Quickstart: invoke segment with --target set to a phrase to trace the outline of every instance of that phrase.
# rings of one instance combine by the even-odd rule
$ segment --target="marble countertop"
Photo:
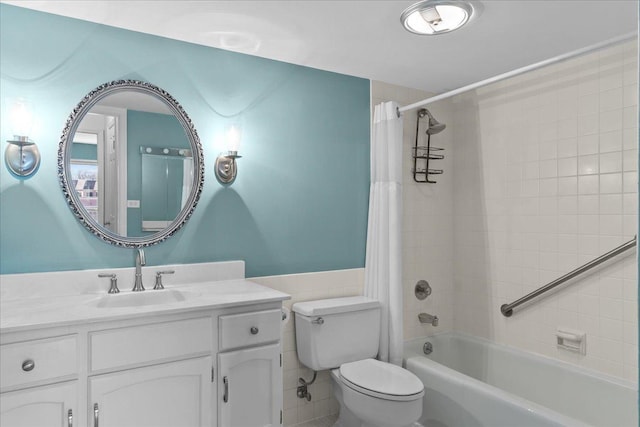
[[[147,284],[147,290],[137,293],[153,298],[154,294],[178,291],[187,296],[186,300],[167,302],[150,305],[140,305],[120,307],[99,307],[110,298],[127,298],[132,292],[126,289],[117,294],[108,295],[105,291],[55,296],[49,295],[24,298],[1,298],[0,303],[0,333],[21,332],[35,329],[65,326],[77,324],[129,319],[149,316],[192,312],[195,311],[219,309],[264,303],[283,301],[289,299],[289,295],[258,284],[246,279],[231,279],[227,280],[203,281],[165,286],[165,290],[148,290],[154,286]]]

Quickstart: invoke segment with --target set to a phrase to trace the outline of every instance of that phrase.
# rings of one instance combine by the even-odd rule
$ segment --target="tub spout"
[[[432,315],[425,313],[420,313],[418,316],[420,323],[423,323],[430,324],[435,327],[438,326],[438,322],[439,320],[437,316]]]

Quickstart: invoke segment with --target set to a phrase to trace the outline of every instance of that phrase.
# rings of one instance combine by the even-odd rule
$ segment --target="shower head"
[[[442,131],[446,128],[446,124],[438,122],[434,120],[432,121],[430,118],[429,123],[429,127],[426,132],[430,135],[436,134]]]
[[[442,131],[446,128],[446,124],[438,122],[429,111],[425,108],[418,111],[419,118],[422,118],[426,116],[429,118],[428,123],[428,128],[426,132],[429,136],[430,135],[436,134]]]

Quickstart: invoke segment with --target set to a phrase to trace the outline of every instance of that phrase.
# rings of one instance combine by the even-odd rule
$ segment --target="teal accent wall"
[[[83,160],[90,160],[97,161],[97,144],[72,143],[72,159]]]
[[[369,181],[370,94],[367,80],[138,33],[0,4],[0,140],[11,137],[7,114],[11,100],[20,97],[30,101],[36,121],[31,137],[38,142],[43,160],[37,175],[27,180],[15,180],[2,164],[0,171],[0,273],[14,273],[133,266],[134,251],[105,244],[87,231],[73,216],[64,199],[57,178],[57,152],[60,135],[70,112],[88,92],[103,82],[126,78],[148,81],[168,91],[181,103],[199,131],[205,154],[205,184],[200,202],[188,224],[168,241],[146,249],[148,265],[245,259],[247,277],[364,267]],[[229,122],[242,122],[243,136],[238,177],[231,187],[217,183],[212,166],[222,148],[217,142]]]
[[[190,145],[182,126],[174,116],[169,115],[131,110],[127,110],[127,149],[128,153],[127,174],[128,200],[140,200],[141,208],[129,208],[127,214],[127,232],[130,237],[154,234],[142,231],[142,219],[167,220],[166,215],[161,215],[155,218],[149,217],[149,213],[156,211],[167,212],[167,206],[161,207],[149,200],[145,200],[142,191],[142,156],[139,147],[185,148],[190,149]],[[172,179],[173,185],[170,190],[174,195],[171,199],[179,204],[181,200],[182,176],[182,165],[172,168],[173,172],[179,172],[179,180]],[[175,218],[180,211],[179,205],[176,212],[174,212],[175,205],[171,210],[171,219]],[[154,162],[147,162],[148,165]]]

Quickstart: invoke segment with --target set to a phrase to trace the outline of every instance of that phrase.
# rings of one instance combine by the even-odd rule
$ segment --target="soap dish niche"
[[[585,355],[586,355],[586,334],[585,332],[567,328],[558,328],[556,332],[557,348]]]

